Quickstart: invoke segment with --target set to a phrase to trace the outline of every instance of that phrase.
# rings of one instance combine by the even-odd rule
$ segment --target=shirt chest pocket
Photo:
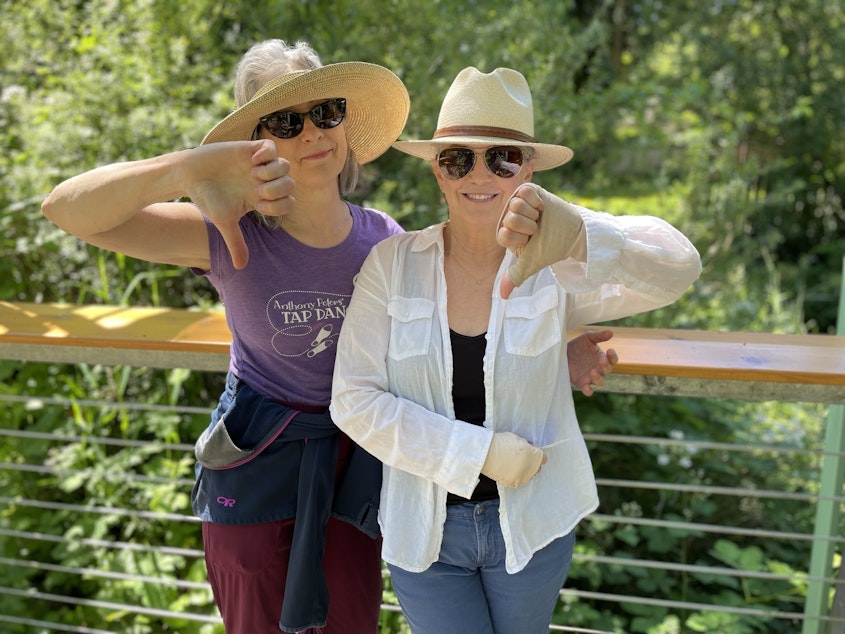
[[[429,348],[435,304],[432,300],[421,298],[395,298],[389,301],[387,309],[391,320],[388,353],[389,357],[398,360],[427,353]]]
[[[514,297],[506,301],[503,329],[503,338],[506,351],[511,354],[535,357],[561,342],[562,338],[562,327],[557,310],[559,299],[556,289],[552,287],[547,287],[530,297]]]

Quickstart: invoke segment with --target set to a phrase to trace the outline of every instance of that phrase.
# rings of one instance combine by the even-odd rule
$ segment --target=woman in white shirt
[[[599,505],[591,462],[576,418],[566,354],[566,330],[661,307],[675,301],[700,275],[700,257],[694,246],[670,224],[651,216],[613,216],[572,205],[529,182],[535,170],[555,168],[572,158],[570,148],[535,142],[531,93],[521,73],[501,68],[487,74],[468,67],[457,76],[444,99],[433,140],[395,142],[396,149],[430,161],[448,206],[448,221],[425,229],[388,238],[373,249],[360,272],[339,341],[331,409],[335,424],[385,464],[379,516],[383,537],[383,552],[399,602],[415,634],[454,632],[521,634],[546,632],[571,560],[576,524]]]

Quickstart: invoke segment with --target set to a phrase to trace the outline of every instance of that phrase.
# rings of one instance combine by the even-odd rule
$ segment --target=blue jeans
[[[413,573],[389,564],[393,587],[405,616],[414,634],[546,634],[561,589],[568,573],[575,542],[574,530],[535,553],[525,569],[510,575],[505,571],[505,546],[499,522],[499,500],[476,503],[472,502],[448,507],[439,560],[422,573]]]

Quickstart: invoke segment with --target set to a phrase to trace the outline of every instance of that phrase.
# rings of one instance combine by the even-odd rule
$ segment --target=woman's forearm
[[[123,224],[149,204],[172,200],[186,194],[177,174],[190,149],[142,160],[106,165],[75,176],[59,184],[42,203],[42,214],[66,232],[83,238],[107,231]]]

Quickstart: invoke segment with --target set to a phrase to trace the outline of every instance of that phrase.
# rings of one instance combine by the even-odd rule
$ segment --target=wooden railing
[[[830,624],[845,632],[845,620],[830,613],[827,600],[831,581],[831,565],[837,544],[835,529],[838,525],[845,446],[842,407],[845,402],[845,336],[806,335],[615,327],[612,344],[621,358],[602,390],[607,392],[793,402],[831,403],[820,486],[813,555],[808,577],[810,590],[805,607],[804,634],[822,634]],[[228,366],[230,336],[223,312],[112,306],[85,306],[0,302],[0,358],[33,362],[116,365],[187,369],[224,372]]]
[[[807,335],[616,327],[611,345],[619,352],[620,360],[605,388],[611,392],[845,404],[845,336]],[[0,358],[34,361],[113,364],[205,370],[226,370],[231,339],[223,312],[93,305],[83,306],[0,302]]]

